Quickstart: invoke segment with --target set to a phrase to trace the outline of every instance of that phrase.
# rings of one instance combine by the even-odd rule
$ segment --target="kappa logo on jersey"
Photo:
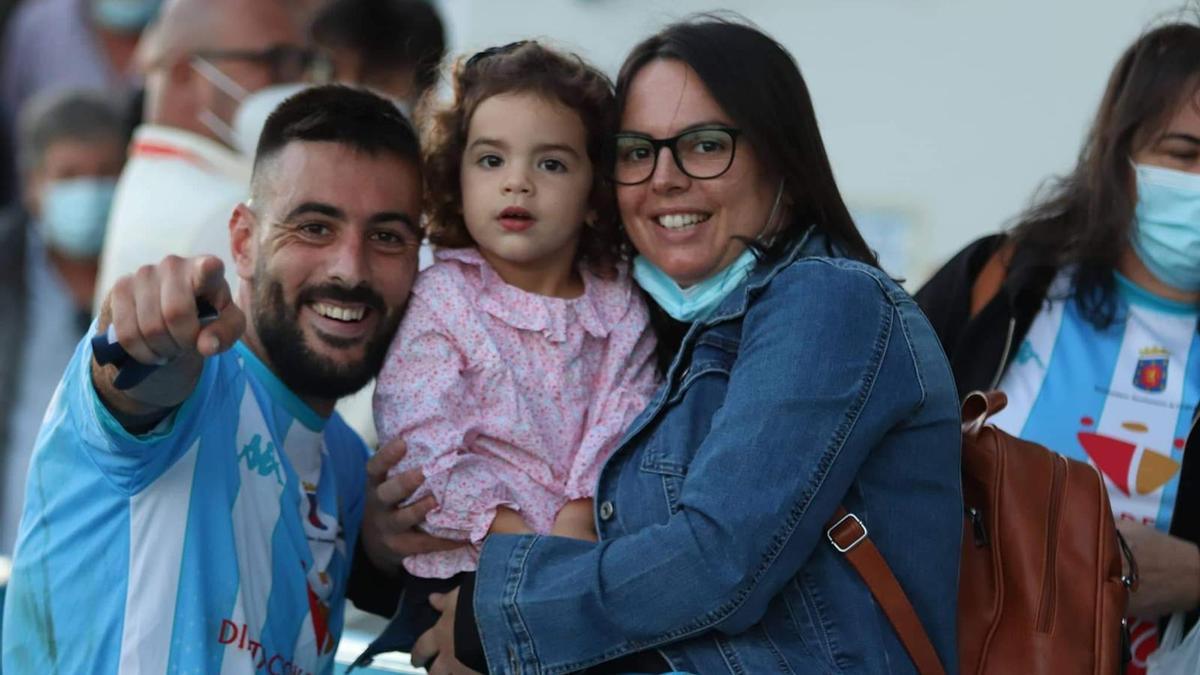
[[[244,461],[248,469],[256,472],[261,476],[265,477],[273,475],[280,486],[284,485],[284,481],[281,464],[278,458],[274,444],[269,441],[263,447],[263,440],[261,434],[255,434],[238,455],[239,461]]]
[[[1089,431],[1081,431],[1077,435],[1080,444],[1097,469],[1111,481],[1114,486],[1126,496],[1149,494],[1159,489],[1173,478],[1180,469],[1180,464],[1169,456],[1149,448],[1143,448],[1136,471],[1131,471],[1140,444]],[[1122,423],[1122,428],[1133,433],[1145,433],[1150,431],[1145,424],[1133,420]],[[1095,423],[1090,417],[1081,419],[1082,426],[1089,427]],[[1176,446],[1182,446],[1182,439],[1176,439]],[[1130,483],[1131,476],[1133,480],[1132,490]]]
[[[1138,359],[1133,379],[1133,385],[1140,390],[1152,393],[1159,393],[1166,389],[1169,359],[1169,353],[1161,348],[1155,347],[1140,350]]]

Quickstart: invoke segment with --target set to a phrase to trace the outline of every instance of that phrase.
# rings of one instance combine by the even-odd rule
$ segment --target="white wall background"
[[[1110,71],[1123,49],[1155,19],[1179,15],[1184,0],[811,0],[796,1],[727,0],[723,3],[683,0],[441,0],[453,51],[461,53],[536,35],[580,53],[614,76],[625,54],[638,41],[671,20],[696,12],[725,8],[739,12],[780,40],[795,56],[810,87],[828,149],[842,189],[852,208],[898,225],[891,239],[900,242],[889,271],[907,276],[913,289],[950,255],[974,237],[999,229],[1022,209],[1045,178],[1071,168]],[[868,234],[880,248],[893,249],[886,232],[875,228]]]

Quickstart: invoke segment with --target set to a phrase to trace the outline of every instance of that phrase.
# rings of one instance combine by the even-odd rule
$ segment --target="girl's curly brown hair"
[[[451,106],[431,115],[425,154],[426,209],[429,240],[433,245],[450,248],[463,248],[477,245],[468,231],[462,215],[461,167],[471,119],[478,106],[487,98],[504,93],[532,93],[560,103],[578,114],[585,129],[588,155],[594,173],[588,205],[599,217],[583,229],[576,262],[586,262],[590,271],[603,276],[613,275],[615,263],[626,255],[627,247],[617,219],[615,195],[605,168],[606,146],[615,130],[616,114],[613,85],[609,78],[574,54],[564,54],[530,40],[485,50],[456,64],[453,78],[454,98]]]

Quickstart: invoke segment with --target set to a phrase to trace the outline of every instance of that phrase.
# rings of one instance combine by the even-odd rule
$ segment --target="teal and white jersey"
[[[290,391],[243,345],[208,360],[193,395],[153,433],[136,437],[125,432],[99,401],[90,380],[90,334],[80,344],[50,405],[34,452],[3,621],[2,670],[6,673],[285,673],[292,675],[332,672],[333,652],[341,634],[346,583],[362,512],[367,449],[337,415],[324,420]]]
[[[999,385],[1009,398],[1008,407],[992,419],[995,424],[1010,433],[1044,445],[1068,457],[1091,462],[1105,478],[1115,517],[1147,523],[1165,531],[1170,526],[1179,479],[1183,448],[1200,395],[1200,335],[1196,330],[1200,309],[1158,298],[1117,274],[1118,310],[1114,324],[1099,331],[1082,316],[1076,302],[1070,298],[1070,275],[1064,271],[1053,282],[1046,301]]]

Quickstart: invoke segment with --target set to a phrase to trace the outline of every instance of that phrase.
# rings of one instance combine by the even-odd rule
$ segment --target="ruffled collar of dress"
[[[589,335],[604,339],[626,312],[631,299],[632,285],[628,280],[628,271],[624,265],[619,266],[617,278],[610,280],[602,279],[584,268],[581,272],[584,283],[584,293],[577,298],[567,299],[545,296],[528,292],[506,283],[474,247],[436,250],[435,256],[439,261],[452,260],[476,271],[475,275],[467,274],[470,281],[476,286],[475,303],[477,307],[506,324],[520,330],[540,332],[551,342],[562,342],[566,340],[568,325],[576,320]]]

